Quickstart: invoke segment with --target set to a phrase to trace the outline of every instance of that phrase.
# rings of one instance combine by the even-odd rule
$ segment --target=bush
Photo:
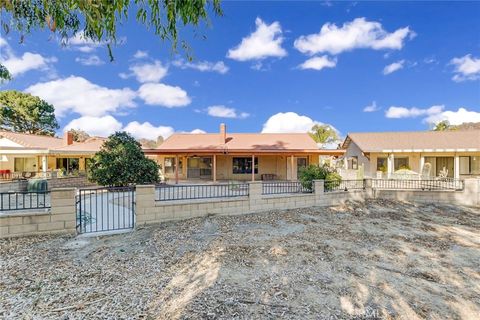
[[[157,183],[160,181],[159,172],[159,167],[154,160],[146,158],[139,143],[131,136],[125,132],[116,132],[105,141],[100,151],[95,154],[89,167],[88,174],[89,180],[104,186],[125,186],[133,184],[144,184]]]
[[[327,180],[338,181],[338,184],[341,180],[341,176],[337,173],[335,169],[327,165],[320,166],[316,165],[311,165],[304,168],[300,171],[299,179],[303,187],[309,190],[313,190],[313,180]]]

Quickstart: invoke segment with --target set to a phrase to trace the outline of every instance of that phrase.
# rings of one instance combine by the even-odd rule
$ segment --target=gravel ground
[[[338,207],[291,210],[233,217],[210,217],[146,227],[132,233],[94,238],[50,237],[35,237],[0,241],[0,318],[11,319],[300,319],[480,319],[480,209],[440,205],[416,205],[408,203],[373,200],[363,204],[351,202]]]

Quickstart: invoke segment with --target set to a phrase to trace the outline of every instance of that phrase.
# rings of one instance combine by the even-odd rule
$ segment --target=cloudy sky
[[[94,135],[107,135],[117,130],[129,131],[139,138],[154,138],[159,135],[166,137],[174,132],[216,132],[221,121],[226,123],[230,132],[304,132],[316,123],[330,123],[341,132],[425,130],[437,122],[446,119],[455,124],[467,121],[480,121],[480,3],[425,2],[421,3],[362,2],[243,2],[223,1],[224,17],[212,18],[211,26],[193,31],[189,28],[181,30],[181,37],[190,44],[194,60],[189,63],[184,53],[174,54],[168,43],[164,43],[133,20],[119,29],[120,42],[114,49],[115,62],[109,62],[106,46],[85,41],[80,34],[70,39],[67,46],[62,46],[54,34],[46,31],[29,34],[21,45],[17,33],[3,34],[0,40],[1,59],[14,76],[14,80],[2,86],[2,90],[15,89],[38,95],[54,105],[61,127],[59,134],[66,128],[81,128]]]

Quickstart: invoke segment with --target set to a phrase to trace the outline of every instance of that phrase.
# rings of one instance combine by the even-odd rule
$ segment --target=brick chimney
[[[221,143],[226,143],[227,134],[226,129],[226,125],[223,123],[221,123],[220,126],[220,135]]]
[[[69,145],[73,144],[73,133],[69,131],[65,131],[64,134],[64,139],[63,137],[64,143],[64,145]]]

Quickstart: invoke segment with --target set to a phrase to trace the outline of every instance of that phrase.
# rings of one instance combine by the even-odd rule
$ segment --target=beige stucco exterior
[[[15,158],[25,158],[32,159],[32,161],[29,161],[29,165],[22,171],[29,172],[40,172],[44,171],[43,162],[45,157],[47,161],[47,166],[46,171],[55,171],[61,169],[57,167],[57,158],[70,158],[79,159],[79,171],[85,171],[86,166],[85,165],[87,158],[91,158],[93,156],[89,155],[62,154],[56,155],[40,155],[18,154],[4,154],[0,156],[0,170],[10,170],[10,172],[15,172]]]
[[[307,158],[307,164],[319,164],[319,154],[298,154],[294,156],[294,164],[293,177],[291,174],[291,155],[255,155],[255,158],[258,159],[258,172],[254,176],[255,180],[261,180],[263,174],[273,174],[277,180],[297,180],[297,164],[298,158]],[[213,166],[216,162],[216,180],[221,181],[237,180],[239,181],[243,180],[248,181],[252,180],[252,173],[238,174],[233,174],[233,157],[240,157],[251,158],[252,154],[246,155],[202,155],[202,157],[212,157],[212,176],[205,179],[208,180],[213,180]],[[177,155],[159,155],[148,157],[155,159],[162,168],[162,172],[166,179],[171,180],[175,179],[175,172],[165,172],[165,158],[171,158],[174,162]],[[178,173],[178,180],[193,180],[188,175],[188,155],[178,155],[179,163],[181,163]],[[214,161],[213,157],[217,158]]]

